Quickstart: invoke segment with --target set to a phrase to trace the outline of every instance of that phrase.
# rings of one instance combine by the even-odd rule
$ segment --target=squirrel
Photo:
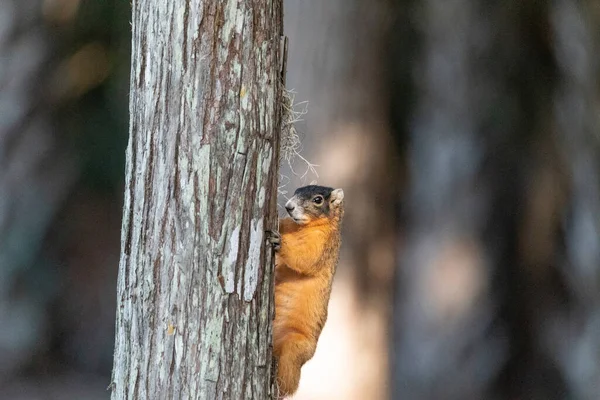
[[[274,355],[277,362],[277,384],[279,399],[296,393],[300,380],[301,368],[315,353],[317,342],[327,318],[327,309],[334,276],[338,262],[341,242],[340,228],[344,212],[343,202],[344,196],[343,190],[322,186],[310,185],[297,189],[285,206],[289,216],[279,220],[279,231],[268,231],[268,240],[275,251],[275,318],[273,324],[273,339]]]

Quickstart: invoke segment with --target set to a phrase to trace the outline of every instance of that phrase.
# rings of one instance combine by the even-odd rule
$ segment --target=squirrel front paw
[[[267,230],[266,232],[267,236],[267,240],[270,245],[272,246],[275,251],[279,251],[281,246],[281,237],[280,233],[276,230]]]

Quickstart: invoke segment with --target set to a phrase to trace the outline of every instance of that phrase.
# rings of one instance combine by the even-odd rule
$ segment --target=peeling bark
[[[263,230],[276,226],[276,198],[280,116],[279,104],[280,60],[279,48],[282,31],[282,6],[279,0],[206,1],[164,2],[157,0],[133,1],[133,41],[130,98],[130,139],[127,151],[126,181],[119,276],[115,357],[112,386],[112,399],[192,398],[201,399],[264,399],[272,397],[271,321],[273,316],[272,294],[271,252],[264,246]]]

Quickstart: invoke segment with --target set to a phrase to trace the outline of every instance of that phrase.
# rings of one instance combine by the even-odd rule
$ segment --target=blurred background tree
[[[50,322],[45,312],[56,293],[56,275],[51,261],[41,257],[44,239],[74,180],[74,167],[71,154],[63,148],[60,137],[53,123],[54,104],[48,94],[48,83],[55,54],[40,16],[35,11],[41,4],[36,1],[26,1],[19,5],[14,0],[0,3],[0,113],[2,121],[0,125],[0,272],[0,324],[4,327],[0,336],[0,377],[4,380],[23,367],[47,339],[43,333]]]
[[[471,0],[285,0],[284,26],[289,38],[288,87],[295,92],[296,110],[309,109],[296,125],[302,140],[301,156],[316,166],[317,177],[300,158],[282,168],[282,191],[312,182],[344,187],[348,197],[342,257],[331,300],[330,315],[314,359],[305,366],[298,399],[466,399],[596,399],[600,390],[600,83],[600,3],[594,0],[510,1],[497,5]],[[0,393],[20,398],[106,398],[111,365],[125,143],[127,135],[130,9],[127,0],[5,0],[0,3],[0,241]]]
[[[393,399],[595,399],[600,393],[600,327],[598,323],[600,284],[600,148],[598,96],[598,8],[596,2],[503,2],[501,6],[482,2],[425,0],[411,3],[408,18],[396,22],[413,28],[418,38],[418,54],[410,80],[415,98],[407,125],[402,119],[394,125],[394,135],[404,135],[409,183],[402,197],[406,239],[398,261],[393,334]],[[404,59],[399,59],[391,66],[404,76]],[[396,91],[391,98],[403,96]]]
[[[0,94],[3,100],[0,106],[3,122],[0,135],[1,167],[0,268],[2,287],[0,294],[0,360],[0,393],[28,398],[108,398],[105,389],[112,362],[116,269],[118,261],[123,174],[128,115],[127,93],[129,66],[129,3],[120,1],[38,0],[8,0],[0,3],[2,21],[0,54],[2,66]]]

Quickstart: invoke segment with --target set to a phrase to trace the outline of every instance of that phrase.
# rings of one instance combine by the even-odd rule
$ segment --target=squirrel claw
[[[267,240],[276,252],[280,249],[281,245],[281,236],[279,232],[275,230],[266,230],[267,238]]]

